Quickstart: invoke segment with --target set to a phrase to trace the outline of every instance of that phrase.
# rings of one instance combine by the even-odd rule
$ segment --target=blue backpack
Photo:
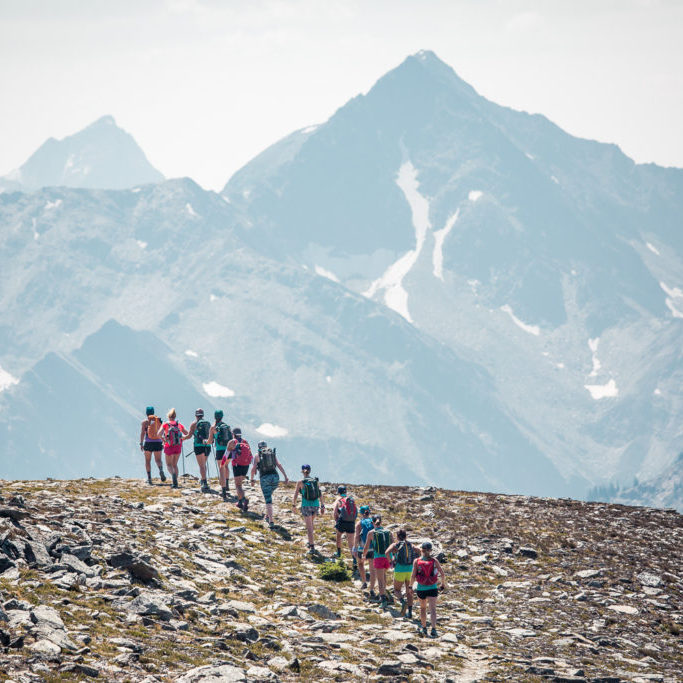
[[[364,518],[360,520],[361,528],[361,544],[365,544],[369,531],[373,529],[374,526],[372,520],[369,518]]]

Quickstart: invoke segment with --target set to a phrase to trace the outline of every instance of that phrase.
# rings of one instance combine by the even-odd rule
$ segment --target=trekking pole
[[[184,443],[183,441],[181,448],[182,459],[183,467],[183,477],[185,477],[185,457],[186,457],[184,453]]]

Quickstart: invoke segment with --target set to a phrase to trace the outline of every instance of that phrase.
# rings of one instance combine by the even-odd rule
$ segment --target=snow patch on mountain
[[[191,217],[195,218],[199,217],[197,213],[195,211],[190,203],[186,203],[185,208],[187,212]]]
[[[256,431],[265,436],[271,438],[279,438],[287,436],[289,432],[286,428],[276,425],[269,423],[263,423],[258,427],[257,426]]]
[[[599,400],[603,398],[617,397],[619,393],[618,388],[614,379],[610,379],[605,385],[583,385],[590,393],[594,400]]]
[[[593,377],[597,375],[601,367],[601,363],[597,356],[597,352],[599,344],[600,338],[596,338],[594,339],[589,339],[588,342],[589,347],[592,353],[592,370],[589,376]]]
[[[146,249],[146,248],[148,245],[148,243],[144,241],[140,240],[136,240],[137,245],[142,249]]]
[[[185,351],[185,355],[189,357],[196,358],[198,358],[198,353],[190,349],[188,349]]]
[[[5,370],[0,365],[0,392],[4,391],[10,387],[19,383],[19,380],[13,376]]]
[[[658,249],[653,245],[649,242],[646,242],[646,246],[650,251],[659,256],[661,255]]]
[[[339,283],[340,281],[336,275],[330,271],[320,266],[315,265],[315,271],[318,275],[326,278],[334,282]]]
[[[207,383],[203,383],[202,386],[206,394],[214,398],[227,398],[235,396],[235,392],[229,388],[214,381],[212,381]]]
[[[672,288],[668,287],[664,282],[659,282],[661,289],[669,296],[665,300],[666,305],[669,309],[675,318],[683,318],[683,290],[676,287]],[[674,302],[674,299],[681,299],[680,303],[681,309],[678,308],[678,302]]]
[[[559,181],[556,176],[552,175],[551,174],[551,179],[554,183],[559,185],[560,184]]]
[[[58,208],[62,205],[63,201],[62,199],[58,199],[54,201],[48,201],[45,205],[43,210],[48,211],[53,210]]]
[[[483,193],[482,191],[478,190],[473,190],[468,193],[468,197],[469,201],[474,202],[475,202],[482,197]]]
[[[500,310],[508,314],[514,323],[519,327],[526,332],[535,336],[540,336],[540,330],[539,326],[526,324],[518,318],[515,315],[512,308],[507,304],[502,306]]]
[[[419,191],[418,173],[411,161],[406,161],[400,166],[396,179],[396,183],[403,193],[411,209],[412,221],[415,232],[416,240],[415,249],[409,251],[391,265],[379,279],[375,280],[363,294],[370,299],[380,290],[384,290],[384,301],[387,306],[400,314],[407,320],[412,323],[408,308],[408,294],[401,282],[415,264],[423,248],[427,233],[431,227],[429,219],[429,201]]]
[[[433,259],[433,275],[443,281],[443,246],[445,239],[458,219],[460,209],[458,208],[455,213],[450,216],[443,229],[434,232],[434,247],[432,261]]]

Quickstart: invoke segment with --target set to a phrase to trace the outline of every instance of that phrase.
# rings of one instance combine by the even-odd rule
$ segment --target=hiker
[[[337,489],[338,497],[335,502],[333,512],[336,534],[337,557],[340,558],[342,553],[342,536],[346,535],[346,541],[353,559],[353,572],[357,571],[357,561],[354,549],[355,530],[358,511],[354,498],[347,494],[347,488],[341,484]]]
[[[387,555],[394,558],[395,562],[394,569],[394,595],[399,597],[401,604],[401,616],[405,615],[407,610],[408,618],[412,619],[413,593],[410,582],[412,577],[413,563],[419,554],[411,543],[407,539],[407,534],[405,529],[401,529],[396,533],[397,541],[387,548]],[[404,598],[402,594],[403,586],[405,589],[406,597]]]
[[[421,626],[417,628],[420,635],[427,636],[426,616],[427,602],[429,607],[432,637],[437,637],[436,622],[436,605],[439,588],[443,591],[446,587],[444,571],[436,558],[432,556],[432,542],[426,541],[421,544],[421,555],[414,562],[410,581],[411,585],[417,581],[416,595],[420,601],[420,618]],[[437,589],[437,583],[440,576],[441,584]]]
[[[161,419],[155,415],[155,411],[153,405],[146,407],[146,418],[141,422],[140,441],[140,448],[143,452],[145,457],[145,465],[147,476],[147,483],[152,485],[151,472],[151,459],[153,453],[159,472],[159,476],[162,482],[166,482],[166,476],[163,470],[161,455],[163,444],[159,434],[159,429],[161,425]]]
[[[266,441],[260,441],[257,446],[257,454],[254,458],[251,473],[251,483],[253,487],[256,470],[258,470],[261,489],[263,493],[266,509],[266,514],[265,519],[271,529],[274,527],[273,506],[272,496],[280,481],[277,471],[279,469],[284,477],[286,484],[289,480],[285,471],[278,459],[275,448],[268,448]]]
[[[354,542],[356,549],[355,556],[357,557],[359,572],[362,581],[361,590],[367,589],[367,580],[365,568],[365,560],[368,559],[370,579],[370,598],[374,600],[375,596],[374,590],[376,583],[376,574],[373,562],[373,553],[372,549],[365,551],[364,547],[369,531],[374,527],[370,515],[371,511],[369,505],[362,505],[359,509],[360,519],[356,525],[355,541]]]
[[[173,407],[167,414],[167,421],[162,426],[162,436],[167,467],[172,476],[172,488],[179,488],[178,483],[178,475],[179,473],[177,465],[179,457],[182,452],[182,436],[187,435],[187,431],[185,427],[177,421],[176,411]]]
[[[187,435],[183,440],[193,438],[194,451],[199,469],[200,473],[200,482],[201,492],[207,493],[211,490],[208,484],[207,475],[207,460],[211,453],[211,446],[206,443],[209,437],[211,426],[210,422],[204,418],[204,412],[202,408],[195,410],[195,419],[191,424]]]
[[[373,528],[368,532],[363,551],[365,554],[371,545],[373,552],[373,563],[377,578],[378,590],[382,607],[386,607],[389,601],[386,592],[386,571],[391,566],[387,554],[387,550],[392,543],[392,536],[391,532],[383,528],[381,515],[376,514],[372,518]]]
[[[229,442],[227,450],[231,453],[232,466],[235,486],[238,499],[236,504],[239,509],[246,513],[248,509],[249,500],[246,496],[243,489],[242,484],[247,476],[250,465],[253,459],[250,447],[247,441],[242,438],[241,430],[238,426],[233,429],[233,439]],[[227,455],[223,459],[227,461]]]
[[[230,455],[225,457],[228,444],[233,437],[233,434],[230,426],[223,422],[224,412],[219,409],[214,412],[215,423],[211,427],[208,438],[205,442],[210,448],[212,444],[215,444],[215,459],[218,473],[222,499],[226,502],[229,489],[229,465]]]
[[[316,554],[314,535],[314,519],[316,515],[324,513],[325,507],[319,485],[319,481],[317,477],[314,478],[310,477],[311,471],[311,466],[305,463],[301,468],[303,478],[297,483],[293,498],[292,507],[296,508],[298,496],[300,492],[302,497],[301,508],[301,513],[305,522],[308,540],[309,554]]]

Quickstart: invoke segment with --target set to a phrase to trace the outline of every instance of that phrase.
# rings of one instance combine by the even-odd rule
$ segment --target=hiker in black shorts
[[[214,412],[215,423],[211,428],[209,434],[209,438],[204,442],[210,446],[215,443],[215,454],[216,466],[218,470],[222,499],[227,502],[229,487],[229,465],[230,455],[226,456],[228,443],[232,440],[233,436],[231,428],[223,420],[224,414],[222,410],[218,409]]]
[[[347,544],[353,560],[353,571],[357,571],[357,565],[356,554],[354,550],[354,542],[356,521],[358,514],[357,506],[353,497],[347,494],[347,488],[341,484],[337,489],[338,497],[334,503],[333,513],[335,524],[336,535],[337,557],[341,557],[342,549],[342,536],[345,535]]]
[[[374,598],[375,594],[374,589],[376,585],[376,574],[373,563],[374,553],[371,548],[364,552],[364,547],[369,531],[373,529],[373,524],[370,516],[371,512],[369,505],[363,505],[359,508],[360,518],[356,526],[356,530],[354,543],[356,547],[356,551],[355,556],[357,557],[360,577],[362,583],[361,590],[367,589],[367,577],[365,567],[365,560],[368,559],[368,566],[370,577],[370,598]]]
[[[146,407],[146,418],[141,422],[140,441],[140,448],[143,452],[145,457],[145,465],[147,476],[147,483],[152,485],[151,472],[151,459],[153,454],[159,471],[159,475],[162,482],[166,482],[166,476],[164,472],[161,456],[163,444],[159,431],[162,423],[161,419],[155,415],[155,411],[153,406]]]
[[[236,492],[238,499],[236,504],[243,512],[247,512],[249,500],[246,496],[243,489],[242,484],[248,473],[249,467],[253,459],[248,442],[242,438],[241,428],[235,427],[233,430],[233,438],[228,445],[228,451],[231,455],[232,459],[232,466]]]
[[[211,446],[205,443],[209,437],[211,426],[210,422],[204,419],[204,412],[202,408],[195,410],[195,419],[191,424],[189,428],[188,435],[183,438],[184,441],[194,437],[193,443],[195,455],[200,472],[200,485],[202,493],[207,493],[211,490],[208,484],[207,475],[207,459],[211,452]]]
[[[417,582],[416,594],[420,602],[420,617],[421,625],[418,629],[420,635],[427,636],[426,616],[427,602],[429,605],[431,628],[431,637],[437,637],[436,622],[436,606],[439,589],[444,592],[445,588],[445,574],[438,560],[432,556],[432,543],[427,541],[421,544],[421,556],[414,561],[410,584]],[[442,579],[441,584],[437,589],[438,578]]]

